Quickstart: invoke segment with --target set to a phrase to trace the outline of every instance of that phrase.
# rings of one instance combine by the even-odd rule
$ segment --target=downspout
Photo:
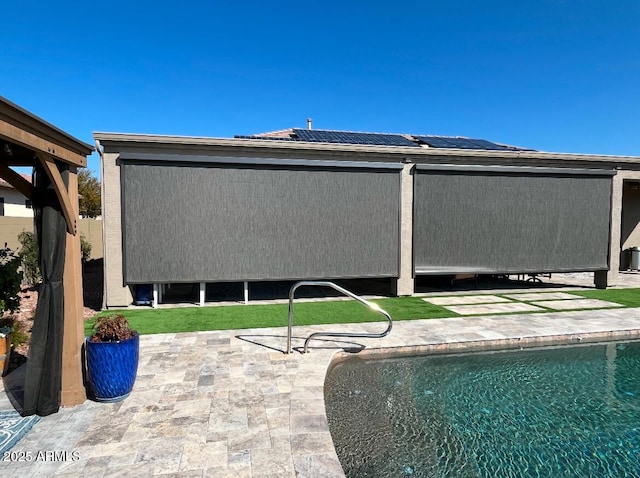
[[[101,185],[101,214],[104,219],[104,198],[105,194],[104,187],[104,150],[99,140],[95,139],[95,148],[100,157],[100,163]]]
[[[98,153],[101,159],[103,158],[104,152],[101,145],[100,141],[96,139],[95,142],[96,150]]]
[[[97,138],[95,141],[95,148],[98,153],[100,157],[100,163],[101,185],[101,214],[104,219],[104,199],[105,195],[104,186],[104,150],[99,140]],[[103,246],[104,249],[104,243]]]

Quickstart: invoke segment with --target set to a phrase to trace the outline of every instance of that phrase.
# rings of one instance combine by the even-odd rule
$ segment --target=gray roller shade
[[[191,163],[142,162],[126,160],[122,164],[124,270],[126,283],[258,280],[398,276],[399,195],[399,169],[337,168],[301,166],[289,168],[265,164],[243,165]]]
[[[608,269],[609,234],[612,173],[605,171],[520,168],[488,168],[428,166],[419,166],[415,174],[414,219],[414,267],[417,274],[458,273],[497,273],[587,271]]]

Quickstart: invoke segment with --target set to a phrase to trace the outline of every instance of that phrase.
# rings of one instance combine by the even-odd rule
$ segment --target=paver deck
[[[616,307],[623,307],[622,305],[612,302],[596,299],[586,299],[567,300],[553,300],[534,302],[531,304],[556,310],[587,309],[607,308]]]
[[[33,461],[4,460],[1,470],[8,476],[89,476],[93,478],[133,476],[282,477],[337,477],[343,474],[333,447],[324,410],[323,384],[327,368],[333,357],[344,348],[374,350],[413,350],[414,346],[457,347],[467,342],[488,341],[534,341],[550,337],[578,340],[593,336],[640,337],[640,309],[607,310],[450,318],[396,322],[391,333],[383,339],[343,339],[338,343],[315,340],[311,342],[312,353],[285,355],[286,328],[279,328],[155,335],[142,336],[138,377],[132,395],[121,403],[101,404],[89,401],[42,419],[12,450],[14,456],[35,456],[40,451],[56,451],[56,459]],[[364,332],[379,331],[384,323],[294,327],[294,347],[301,347],[306,336],[313,331],[323,330]],[[23,369],[18,369],[4,379],[5,389],[15,389],[22,379]],[[10,408],[9,397],[4,390],[0,395],[0,409]]]
[[[541,292],[537,293],[527,293],[509,294],[505,294],[504,296],[511,299],[522,301],[535,301],[558,300],[565,300],[580,299],[583,297],[578,295],[562,292]]]
[[[519,302],[510,302],[506,303],[477,304],[463,305],[454,305],[446,306],[447,309],[461,315],[472,315],[487,314],[508,313],[542,311],[545,309],[530,304]]]
[[[437,305],[445,306],[454,305],[485,304],[500,303],[509,302],[509,299],[508,299],[494,295],[486,294],[477,294],[475,295],[455,296],[435,297],[423,298],[424,301]]]

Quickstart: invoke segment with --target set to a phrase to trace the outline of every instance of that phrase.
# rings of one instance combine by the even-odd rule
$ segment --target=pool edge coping
[[[338,349],[331,357],[327,367],[327,374],[337,363],[358,357],[392,358],[427,354],[438,355],[462,352],[472,352],[510,350],[561,345],[595,344],[601,342],[614,342],[628,340],[640,339],[640,329],[634,329],[546,335],[535,335],[481,340],[448,342],[428,344],[393,346],[374,348],[366,348],[353,353]]]

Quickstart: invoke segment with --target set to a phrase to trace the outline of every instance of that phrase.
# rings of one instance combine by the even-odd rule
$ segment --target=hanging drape
[[[37,307],[33,325],[25,381],[23,414],[45,416],[59,411],[61,386],[64,306],[63,276],[65,256],[66,224],[62,209],[50,179],[42,166],[36,165],[34,172],[34,199],[35,227],[40,254],[39,259],[42,281],[40,286]],[[57,163],[65,184],[68,185],[68,166]]]

